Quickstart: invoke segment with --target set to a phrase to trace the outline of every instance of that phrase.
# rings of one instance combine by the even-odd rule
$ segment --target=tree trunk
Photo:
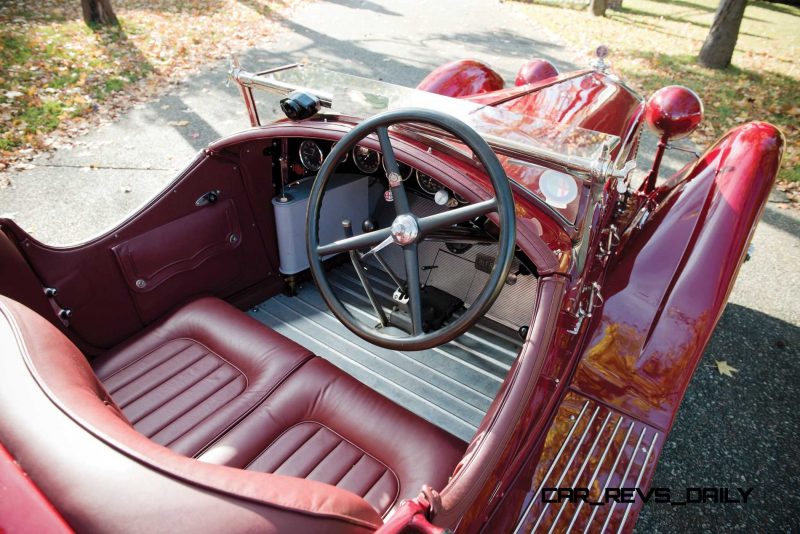
[[[87,25],[119,25],[118,20],[111,5],[110,0],[81,0],[83,17]]]
[[[746,5],[746,0],[721,0],[708,35],[702,47],[698,58],[701,65],[711,68],[720,69],[725,68],[730,65],[733,52],[737,41],[741,23]]]
[[[590,0],[589,9],[591,13],[595,16],[605,16],[605,12],[607,7],[607,0]]]

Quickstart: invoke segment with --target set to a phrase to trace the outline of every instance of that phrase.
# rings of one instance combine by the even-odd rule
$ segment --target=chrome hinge
[[[605,262],[609,256],[611,256],[613,252],[613,248],[619,244],[620,239],[617,227],[613,224],[601,231],[601,236],[599,250],[596,256],[599,260]]]
[[[571,334],[577,334],[579,331],[585,318],[591,318],[593,314],[594,309],[603,304],[604,300],[600,292],[601,288],[600,284],[593,281],[590,285],[583,288],[579,302],[578,309],[574,315],[577,320],[574,327],[567,332]],[[588,298],[583,297],[588,293]]]

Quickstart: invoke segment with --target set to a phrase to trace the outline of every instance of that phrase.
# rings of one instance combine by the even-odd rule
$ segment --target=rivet
[[[146,287],[147,284],[145,280],[143,279],[137,279],[135,283],[136,287],[141,289]]]
[[[239,239],[237,235],[235,234],[231,234],[229,238],[229,242],[232,244],[233,244],[237,243]]]

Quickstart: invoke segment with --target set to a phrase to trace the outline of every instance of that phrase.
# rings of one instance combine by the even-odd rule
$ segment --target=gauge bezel
[[[424,173],[416,169],[416,180],[418,185],[423,192],[430,195],[435,195],[442,187],[440,184],[435,191],[431,191],[424,186],[422,181],[421,176],[425,176],[429,179],[437,183],[435,179]]]
[[[415,170],[412,166],[406,164],[399,161],[397,161],[398,165],[401,171],[401,181],[405,181],[413,175]],[[386,170],[385,163],[385,159],[381,157],[381,165],[383,169],[384,173],[388,175],[388,171]],[[408,171],[406,175],[403,176],[402,167],[407,167]]]
[[[361,172],[368,174],[373,174],[381,167],[382,163],[382,156],[380,153],[369,148],[357,145],[352,150],[353,161],[357,169]],[[374,168],[375,169],[371,169],[362,167],[360,162],[355,152],[358,148],[363,148],[377,155],[378,161]]]
[[[300,144],[298,148],[298,155],[302,166],[307,170],[313,172],[317,172],[321,167],[325,157],[322,149],[318,142],[312,139],[304,139]],[[309,163],[303,153],[303,146],[307,144],[312,144],[316,149],[319,155],[319,162],[316,166]]]

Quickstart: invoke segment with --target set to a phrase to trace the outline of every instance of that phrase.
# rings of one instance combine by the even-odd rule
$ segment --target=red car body
[[[469,505],[455,517],[442,513],[428,519],[431,504],[424,499],[407,501],[382,528],[384,532],[436,530],[435,525],[454,528],[459,532],[504,532],[546,529],[631,530],[643,502],[595,507],[574,503],[550,503],[541,498],[544,488],[562,487],[635,486],[647,491],[660,453],[691,378],[723,310],[780,165],[784,137],[774,126],[756,121],[731,130],[693,162],[649,191],[644,187],[625,197],[608,182],[594,191],[585,191],[572,221],[561,220],[514,182],[519,249],[537,264],[539,279],[536,310],[560,310],[536,315],[551,320],[531,324],[531,339],[550,339],[549,344],[526,343],[510,374],[538,377],[524,387],[511,387],[507,378],[484,422],[512,428],[501,440],[480,444],[495,455],[496,465],[467,496],[441,492],[440,499],[469,499]],[[514,87],[504,89],[501,77],[478,62],[461,61],[438,68],[420,85],[421,89],[618,136],[622,141],[611,155],[623,163],[635,158],[647,104],[616,78],[598,69],[553,76],[552,67],[538,61],[525,65]],[[0,219],[0,226],[36,274],[70,301],[72,338],[84,352],[117,344],[169,310],[172,300],[145,302],[133,310],[112,271],[113,259],[104,252],[126,239],[167,222],[185,210],[168,190],[124,224],[95,240],[72,248],[54,248],[40,243],[12,221]],[[57,505],[59,497],[37,489],[37,474],[26,475],[26,463],[4,437],[0,457],[0,530],[69,531]],[[337,141],[352,127],[346,122],[281,122],[248,130],[212,143],[183,174],[203,169],[185,196],[213,188],[217,167],[246,165],[241,146],[259,150],[273,138],[306,136]],[[446,150],[431,150],[417,138],[395,134],[397,154],[412,161],[421,172],[448,177],[448,186],[472,202],[492,191],[486,175]],[[241,269],[238,287],[212,289],[241,306],[253,305],[251,300],[237,300],[237,289],[257,284],[264,295],[283,285],[275,266],[266,258]],[[4,289],[7,295],[39,311],[48,311],[41,298]],[[0,251],[0,272],[16,274],[12,251]],[[574,243],[585,237],[585,261],[577,261]],[[260,214],[252,225],[269,228],[272,223]],[[250,240],[269,250],[274,244],[256,237]],[[267,192],[259,192],[259,203],[269,204]],[[247,188],[255,178],[243,177]]]

